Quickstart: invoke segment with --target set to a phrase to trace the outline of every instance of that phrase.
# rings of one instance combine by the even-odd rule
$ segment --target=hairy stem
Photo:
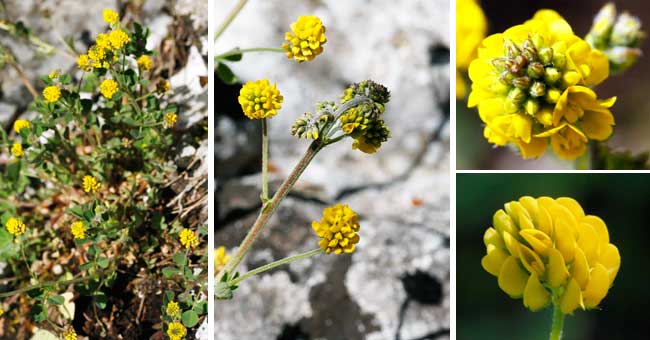
[[[222,24],[217,28],[214,39],[216,41],[223,33],[226,29],[232,22],[237,15],[241,11],[248,1],[249,0],[240,0],[238,3],[228,15]]]
[[[237,252],[226,265],[218,274],[216,278],[216,282],[220,282],[225,273],[233,273],[236,268],[248,252],[261,231],[268,221],[272,216],[281,202],[292,188],[300,176],[315,156],[323,147],[322,143],[316,139],[309,147],[299,162],[294,168],[289,176],[282,184],[271,200],[267,205],[263,206],[261,211],[256,221],[238,248]]]
[[[49,286],[66,285],[78,283],[86,281],[93,279],[93,277],[89,276],[79,277],[74,279],[63,281],[54,281],[46,282],[28,286],[15,290],[7,292],[0,293],[0,298],[3,298],[19,294],[33,290],[38,289]]]
[[[283,53],[287,52],[284,49],[280,48],[248,48],[246,49],[234,49],[230,51],[215,56],[215,60],[218,60],[225,59],[231,56],[242,54],[250,52],[272,52]]]
[[[307,252],[284,258],[270,263],[259,267],[244,274],[231,282],[232,285],[236,285],[240,282],[250,277],[261,273],[279,266],[303,259],[322,253],[324,251],[319,248]]]
[[[554,306],[553,312],[552,327],[550,336],[549,340],[560,340],[562,336],[562,332],[563,326],[564,315],[561,310],[559,303],[555,303]]]
[[[264,207],[267,203],[268,199],[268,126],[267,119],[263,117],[262,122],[262,191],[261,198]]]

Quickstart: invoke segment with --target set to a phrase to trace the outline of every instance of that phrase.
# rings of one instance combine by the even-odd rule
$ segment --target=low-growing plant
[[[123,24],[117,12],[107,9],[101,14],[109,29],[98,35],[92,46],[77,58],[77,71],[68,73],[56,69],[41,79],[45,86],[40,97],[36,98],[30,107],[32,118],[15,120],[12,135],[0,130],[0,148],[12,154],[0,178],[0,261],[7,262],[14,276],[10,284],[14,290],[0,293],[0,307],[4,312],[3,318],[23,318],[28,308],[31,321],[67,340],[76,339],[76,332],[72,325],[75,316],[73,299],[79,295],[90,297],[93,323],[89,328],[93,337],[108,337],[106,321],[100,314],[120,296],[113,296],[116,283],[122,285],[136,277],[163,291],[158,303],[163,330],[171,340],[181,339],[207,315],[207,257],[200,245],[207,236],[207,226],[184,227],[179,219],[165,208],[170,195],[165,188],[175,175],[172,147],[181,137],[173,130],[179,115],[179,106],[170,101],[171,85],[165,78],[157,81],[149,73],[157,56],[145,47],[150,30],[137,23]]]

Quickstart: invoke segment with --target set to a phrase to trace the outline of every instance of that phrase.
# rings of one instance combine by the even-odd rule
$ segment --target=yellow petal
[[[545,274],[545,266],[540,257],[533,251],[525,245],[520,244],[519,247],[520,259],[525,268],[531,273],[535,273],[542,278]]]
[[[610,280],[610,285],[614,280],[619,270],[621,262],[621,258],[618,250],[616,246],[612,244],[608,244],[605,248],[600,257],[599,261],[607,270],[609,274]]]
[[[609,138],[613,134],[614,118],[610,110],[602,111],[598,111],[586,110],[581,122],[581,127],[584,131],[587,137],[594,140],[603,141]]]
[[[592,269],[590,279],[588,284],[585,290],[583,291],[584,303],[587,308],[595,308],[602,300],[606,296],[609,289],[610,285],[609,275],[607,270],[604,266],[600,264],[596,264],[596,266]]]
[[[537,224],[538,217],[539,213],[539,209],[538,204],[536,199],[530,196],[524,196],[519,199],[519,202],[529,214],[534,224]]]
[[[533,273],[529,278],[526,285],[524,292],[523,303],[527,307],[532,311],[536,311],[541,309],[547,306],[551,301],[551,295],[543,286],[539,281],[537,274]]]
[[[575,219],[580,219],[585,216],[584,211],[578,202],[571,198],[567,197],[561,197],[557,199],[556,198],[556,202],[565,207],[577,218]]]
[[[572,314],[583,302],[582,293],[578,284],[575,279],[571,279],[565,290],[564,294],[560,298],[560,306],[562,313],[567,314]]]
[[[601,254],[605,249],[609,243],[609,237],[608,230],[606,225],[602,219],[596,216],[588,215],[583,218],[582,222],[590,224],[596,233],[598,240],[598,254]]]
[[[494,214],[493,219],[493,226],[498,232],[502,234],[506,232],[513,234],[517,232],[517,229],[511,217],[502,209],[500,209]]]
[[[580,248],[576,248],[574,261],[571,267],[570,273],[572,278],[574,278],[579,285],[581,289],[585,289],[589,280],[590,276],[589,271],[589,266],[586,258],[583,252]]]
[[[509,253],[516,258],[520,256],[519,253],[519,247],[520,243],[509,233],[505,231],[502,235],[504,240],[504,242]]]
[[[516,143],[519,148],[521,155],[524,159],[537,158],[543,155],[546,150],[548,146],[547,139],[543,138],[531,138],[529,143],[524,142],[520,141]]]
[[[520,231],[520,235],[523,239],[527,241],[529,245],[533,248],[536,253],[546,256],[548,255],[548,251],[553,245],[551,238],[543,232],[539,230],[535,229],[526,229]]]
[[[558,288],[564,284],[566,280],[569,276],[569,273],[565,264],[562,254],[556,248],[550,248],[549,251],[549,262],[547,268],[547,280],[550,285],[554,288]]]
[[[561,253],[563,257],[565,263],[569,263],[573,261],[575,252],[575,239],[573,235],[573,232],[565,220],[558,220],[555,224],[555,246]]]
[[[484,234],[484,243],[486,247],[489,245],[493,245],[497,247],[498,248],[505,249],[505,245],[503,239],[494,228],[490,227],[491,228],[488,228]]]
[[[553,235],[553,228],[552,219],[546,208],[540,204],[538,214],[537,229],[538,229],[543,232],[547,235],[549,236]]]
[[[483,268],[488,272],[493,275],[498,277],[503,264],[509,256],[505,251],[492,245],[487,245],[487,254],[482,259],[481,263]]]
[[[519,264],[517,260],[514,256],[509,256],[503,263],[498,279],[499,287],[510,296],[514,298],[518,298],[522,296],[528,280],[529,275]]]
[[[586,223],[579,223],[576,225],[578,233],[577,243],[578,247],[582,249],[586,258],[591,265],[598,257],[598,244],[599,240],[596,232],[590,224]]]

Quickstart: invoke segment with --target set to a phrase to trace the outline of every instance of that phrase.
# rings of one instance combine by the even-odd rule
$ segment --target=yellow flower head
[[[558,304],[564,314],[571,314],[579,307],[586,309],[595,309],[606,295],[618,272],[621,260],[617,247],[610,243],[607,226],[599,217],[585,214],[580,204],[571,198],[563,197],[556,199],[545,197],[534,198],[527,196],[505,204],[503,209],[496,212],[493,218],[493,227],[488,228],[483,236],[487,251],[481,262],[484,269],[491,274],[498,277],[498,286],[512,298],[523,298],[524,305],[533,311],[544,308],[552,302]]]
[[[456,5],[456,38],[457,43],[456,50],[456,70],[466,70],[470,63],[476,56],[477,49],[487,32],[487,21],[480,5],[476,0],[459,0]],[[456,97],[461,98],[465,96],[466,90],[466,86],[465,81],[459,72],[457,71]]]
[[[149,71],[151,67],[152,63],[151,59],[147,55],[143,55],[137,58],[137,64],[141,69],[145,71]]]
[[[247,82],[241,89],[238,99],[244,113],[249,119],[259,119],[272,117],[278,113],[283,101],[283,97],[280,92],[276,87],[276,84],[271,85],[267,79],[260,80]]]
[[[77,221],[73,223],[72,223],[70,228],[74,238],[77,239],[85,239],[85,233],[87,229],[82,221]]]
[[[108,38],[112,47],[115,49],[119,49],[123,47],[128,43],[130,42],[130,38],[127,33],[119,29],[113,31],[111,31]]]
[[[167,334],[170,339],[171,340],[179,340],[183,339],[186,335],[187,332],[185,327],[179,322],[173,322],[168,324]]]
[[[111,79],[107,79],[102,82],[100,86],[100,91],[105,98],[110,99],[114,96],[114,94],[118,92],[118,84],[115,80]]]
[[[171,89],[171,84],[166,80],[160,80],[157,84],[157,91],[160,93],[164,93],[162,94],[169,92]]]
[[[323,52],[323,46],[327,41],[325,34],[326,29],[319,18],[315,16],[300,16],[297,21],[291,24],[291,32],[285,32],[285,41],[281,47],[286,50],[286,54],[288,58],[292,58],[299,62],[310,61]]]
[[[21,220],[14,217],[12,217],[7,220],[5,225],[8,232],[13,235],[15,236],[19,236],[25,233],[26,231],[26,226]]]
[[[166,314],[169,316],[176,318],[180,316],[180,308],[178,303],[173,301],[171,301],[167,304],[166,309]]]
[[[4,313],[4,311],[1,307],[0,310],[0,318]]]
[[[172,128],[176,123],[177,119],[177,115],[173,112],[167,112],[163,117],[163,126],[166,128]]]
[[[42,93],[44,98],[46,102],[51,103],[57,102],[60,99],[61,93],[60,89],[56,86],[54,85],[50,85],[52,86],[47,86],[43,91]]]
[[[484,39],[478,51],[478,58],[471,62],[468,71],[473,84],[468,103],[469,108],[477,106],[481,120],[485,123],[484,136],[492,144],[503,146],[510,143],[518,146],[523,158],[536,158],[544,153],[550,140],[556,153],[560,144],[570,144],[571,152],[557,153],[560,157],[570,159],[580,156],[584,150],[583,146],[590,139],[603,140],[609,138],[614,120],[609,108],[613,105],[615,98],[599,101],[596,94],[588,88],[598,84],[609,76],[609,63],[605,55],[574,34],[569,24],[556,12],[549,10],[541,10],[530,20],[521,25],[514,26],[502,33],[492,35]],[[567,139],[571,142],[558,143],[559,139]],[[555,133],[560,135],[553,143]]]
[[[191,230],[187,228],[183,228],[179,236],[181,244],[188,249],[195,248],[199,243],[199,241],[194,231]]]
[[[90,57],[86,54],[82,54],[78,56],[77,61],[78,68],[84,71],[90,71],[92,66],[91,63]]]
[[[30,128],[30,122],[27,120],[21,119],[19,119],[15,121],[13,126],[14,130],[17,134],[19,134],[21,130],[27,128],[27,129]]]
[[[109,39],[109,34],[103,33],[101,33],[97,35],[96,40],[96,45],[104,50],[109,50],[109,52],[112,48],[111,43],[110,37]]]
[[[230,259],[230,255],[226,253],[226,251],[225,247],[221,246],[220,247],[214,250],[214,259],[215,273],[217,273],[222,270],[229,261]]]
[[[12,155],[13,155],[18,158],[22,157],[24,154],[23,148],[21,143],[14,143],[12,146],[11,151]]]
[[[56,69],[58,70],[54,70],[49,73],[48,76],[49,79],[55,79],[59,77],[60,75],[60,70]]]
[[[312,228],[321,239],[318,244],[328,254],[332,252],[336,254],[347,253],[353,253],[356,245],[360,239],[357,233],[360,228],[358,221],[358,215],[346,205],[342,204],[338,204],[324,209],[321,221],[316,221],[312,222]]]
[[[76,340],[78,339],[76,331],[72,327],[68,327],[62,334],[62,336],[64,340]]]
[[[98,191],[101,185],[94,176],[86,175],[83,178],[83,188],[86,193],[94,193]]]
[[[103,20],[107,23],[112,25],[118,23],[119,21],[119,15],[116,11],[107,8],[103,10],[102,14]]]

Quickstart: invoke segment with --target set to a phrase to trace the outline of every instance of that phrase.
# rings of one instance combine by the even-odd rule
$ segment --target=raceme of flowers
[[[382,118],[385,108],[385,104],[390,100],[390,92],[382,85],[369,80],[354,84],[345,90],[338,105],[333,102],[326,101],[317,103],[315,114],[306,113],[301,116],[293,123],[291,133],[299,138],[320,139],[326,144],[333,143],[347,136],[351,137],[354,141],[351,148],[367,153],[374,153],[380,148],[383,142],[387,141],[390,136],[390,131]]]
[[[73,234],[74,239],[85,239],[86,235],[85,233],[87,229],[82,221],[75,221],[77,222],[72,223],[70,227],[72,235]]]
[[[182,339],[186,336],[187,332],[185,326],[181,323],[176,321],[168,324],[167,333],[168,337],[172,340],[180,340]]]
[[[456,97],[460,99],[466,97],[467,87],[465,80],[460,71],[466,71],[472,60],[476,58],[477,49],[487,33],[487,20],[479,3],[475,0],[459,0],[456,4]]]
[[[358,221],[358,215],[345,204],[337,204],[337,205],[325,208],[321,220],[312,222],[312,227],[315,232],[321,239],[318,244],[320,248],[328,254],[333,253],[337,254],[354,252],[356,245],[360,239],[357,233],[360,228]]]
[[[171,301],[167,304],[165,312],[168,316],[175,318],[181,317],[180,316],[180,311],[181,311],[178,303],[174,301]]]
[[[78,338],[76,331],[71,327],[67,328],[62,334],[63,339],[66,340],[77,340]]]
[[[556,154],[562,159],[575,159],[584,153],[589,140],[603,141],[609,138],[613,131],[614,119],[610,109],[615,102],[615,97],[602,100],[589,88],[603,82],[609,75],[609,62],[607,56],[573,33],[571,26],[558,14],[551,10],[540,10],[527,22],[510,28],[504,32],[492,35],[484,39],[478,51],[478,58],[470,63],[469,71],[472,87],[468,102],[468,107],[478,107],[480,119],[485,123],[484,136],[490,143],[500,146],[512,144],[518,147],[523,158],[535,158],[544,154],[549,143]]]
[[[82,186],[83,184],[83,190],[87,193],[94,193],[98,191],[101,186],[101,185],[94,176],[87,175],[83,177],[83,181]]]
[[[17,134],[20,134],[21,130],[24,129],[28,129],[30,128],[30,124],[29,121],[23,119],[19,119],[15,121],[13,126],[14,130]]]
[[[14,143],[11,148],[11,154],[18,158],[22,157],[24,155],[24,151],[21,143]]]
[[[275,84],[271,85],[267,79],[263,79],[255,81],[250,81],[242,86],[238,99],[244,113],[249,119],[255,119],[270,118],[277,114],[283,102],[283,97]]]
[[[327,41],[325,33],[326,29],[321,20],[315,16],[300,16],[297,21],[291,24],[291,32],[285,32],[285,42],[281,45],[286,52],[287,58],[292,58],[299,62],[310,61],[323,52],[323,46]]]
[[[51,86],[47,86],[43,91],[43,96],[46,102],[51,103],[57,102],[61,96],[61,92],[58,86],[52,85]]]
[[[26,227],[24,223],[19,219],[14,217],[11,217],[6,221],[5,226],[6,228],[9,233],[15,236],[19,236],[25,233],[26,231]]]
[[[199,241],[195,233],[195,232],[190,229],[186,228],[183,228],[180,233],[179,238],[182,245],[187,249],[191,249],[196,247],[199,243]]]
[[[559,305],[563,314],[572,314],[577,308],[588,309],[596,308],[607,294],[615,279],[619,269],[621,260],[617,247],[610,242],[608,229],[604,221],[595,215],[586,215],[579,203],[571,198],[563,197],[555,199],[548,197],[535,198],[527,196],[505,204],[503,209],[498,210],[493,216],[493,227],[488,228],[483,236],[487,252],[481,262],[484,269],[498,278],[498,286],[512,298],[523,298],[523,304],[532,311],[537,311],[551,304]]]

